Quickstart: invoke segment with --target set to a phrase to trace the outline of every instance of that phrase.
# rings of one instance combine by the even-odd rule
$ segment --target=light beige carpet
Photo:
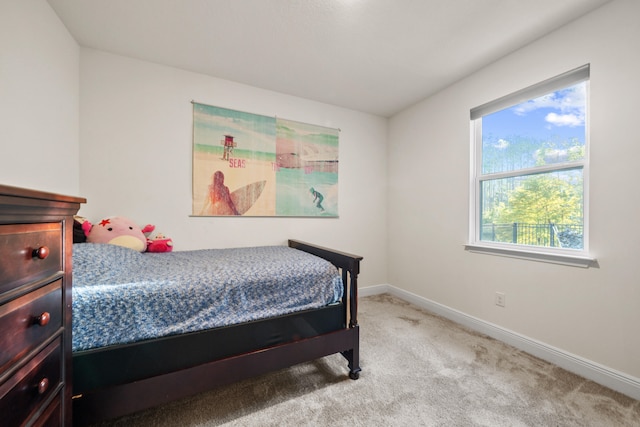
[[[345,360],[337,355],[245,381],[104,424],[117,426],[440,426],[640,426],[640,402],[598,385],[500,342],[476,333],[389,295],[378,295],[360,299],[359,322],[361,326],[361,363],[363,370],[358,381],[349,380]]]

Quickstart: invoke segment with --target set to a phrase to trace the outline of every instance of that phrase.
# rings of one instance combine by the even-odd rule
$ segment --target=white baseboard
[[[359,296],[364,297],[378,294],[387,293],[474,330],[506,343],[534,356],[554,364],[583,377],[635,399],[640,400],[640,379],[615,370],[522,335],[494,324],[487,322],[441,304],[388,284],[359,288]]]
[[[359,297],[364,297],[368,296],[381,294],[386,293],[393,293],[391,288],[394,288],[390,285],[385,284],[376,285],[367,287],[358,287],[358,293]]]

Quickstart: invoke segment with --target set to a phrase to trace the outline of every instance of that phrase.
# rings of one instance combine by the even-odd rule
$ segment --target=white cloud
[[[558,108],[559,103],[554,93],[530,100],[518,105],[514,109],[515,113],[519,115],[526,115],[526,113],[542,108]]]
[[[574,114],[562,114],[550,113],[544,118],[547,122],[557,126],[568,126],[572,127],[584,125],[584,117],[579,117]]]
[[[549,108],[559,111],[547,114],[546,121],[557,126],[579,126],[584,124],[586,99],[586,83],[581,83],[566,89],[554,92],[523,103],[514,108],[515,113],[519,115],[525,115],[529,112],[542,108]]]

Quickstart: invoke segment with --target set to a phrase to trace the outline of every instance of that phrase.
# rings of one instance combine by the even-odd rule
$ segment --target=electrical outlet
[[[506,303],[506,294],[502,292],[496,292],[495,297],[495,303],[496,305],[501,307],[505,307]]]

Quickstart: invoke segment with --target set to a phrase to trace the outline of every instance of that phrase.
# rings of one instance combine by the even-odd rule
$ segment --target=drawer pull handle
[[[36,323],[40,326],[46,326],[50,321],[50,317],[51,317],[49,312],[43,312],[41,315],[36,318]]]
[[[38,389],[38,393],[42,395],[43,394],[48,390],[49,386],[49,381],[46,377],[39,381],[37,388]]]
[[[32,253],[32,257],[35,258],[44,259],[48,257],[50,252],[48,247],[46,246],[42,246],[36,249],[33,249]]]

